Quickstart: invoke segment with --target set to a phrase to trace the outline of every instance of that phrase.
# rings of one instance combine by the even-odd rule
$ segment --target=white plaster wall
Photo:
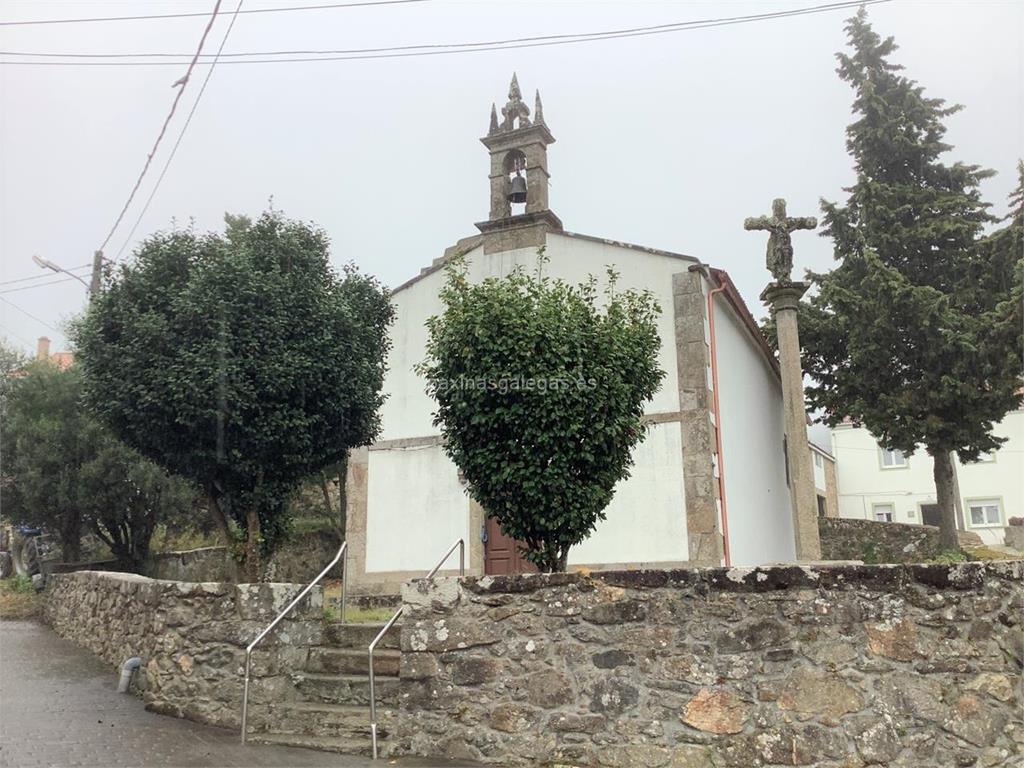
[[[645,440],[636,448],[631,476],[616,487],[615,494],[606,511],[606,519],[598,523],[595,532],[586,540],[570,550],[569,564],[684,562],[688,559],[688,545],[683,487],[681,429],[678,421],[649,425]]]
[[[784,424],[781,385],[760,348],[743,327],[728,303],[718,294],[715,299],[715,312],[722,442],[731,562],[739,566],[792,561],[796,558],[789,488],[786,484],[783,451]]]
[[[813,474],[815,489],[824,495],[826,486],[824,466],[826,459],[819,454],[812,448],[809,451],[809,459],[811,463]],[[817,465],[819,460],[822,466]],[[815,457],[818,457],[817,462]]]
[[[370,452],[367,525],[367,571],[427,569],[450,542],[467,532],[469,504],[458,483],[455,466],[438,449]],[[591,538],[571,551],[570,562],[583,563],[683,561],[688,558],[682,476],[681,439],[679,422],[652,426],[645,442],[638,447],[632,477],[619,487],[603,521]],[[672,274],[684,271],[696,261],[647,253],[611,244],[558,235],[548,235],[546,274],[578,284],[594,274],[604,287],[606,266],[613,266],[620,274],[618,289],[651,289],[662,309],[658,325],[662,343],[659,362],[667,374],[659,391],[645,409],[649,414],[679,411],[672,287]],[[438,434],[431,421],[435,403],[412,368],[424,358],[427,319],[443,311],[439,295],[446,276],[440,269],[393,295],[396,317],[391,333],[393,344],[383,390],[389,395],[382,410],[382,441]],[[517,264],[533,270],[537,256],[534,248],[487,255],[479,247],[466,255],[471,281],[506,275]]]
[[[440,446],[369,451],[366,562],[367,574],[377,571],[428,571],[458,538],[469,540],[469,500],[458,478],[457,468],[444,454]],[[451,567],[458,567],[453,558]]]
[[[936,501],[931,458],[923,449],[908,457],[907,468],[882,468],[877,442],[865,428],[842,425],[832,430],[832,444],[836,462],[840,517],[874,520],[873,504],[892,503],[894,507],[894,522],[917,524],[922,523],[919,505]],[[1010,413],[994,430],[996,435],[1010,438],[995,455],[995,461],[966,464],[957,461],[957,475],[966,518],[968,500],[996,498],[1001,501],[1003,524],[1009,517],[1024,516],[1024,410]],[[978,533],[987,544],[1002,544],[1005,533],[1003,526],[975,527],[967,520],[968,529]]]
[[[647,413],[675,412],[679,410],[672,291],[672,275],[686,270],[694,261],[653,254],[604,243],[552,234],[548,236],[546,274],[575,283],[583,282],[593,273],[604,287],[606,266],[612,266],[620,272],[619,289],[650,289],[663,309],[658,324],[662,343],[659,362],[667,374],[661,387],[646,409]],[[393,345],[388,361],[389,369],[383,386],[388,398],[382,410],[382,440],[425,436],[438,433],[432,424],[433,400],[426,393],[423,381],[412,369],[423,360],[427,334],[425,326],[427,319],[444,311],[439,296],[445,280],[445,270],[438,270],[393,295],[396,317],[391,332]],[[517,264],[532,270],[536,262],[535,248],[485,255],[480,247],[467,254],[470,278],[475,281],[507,274]]]

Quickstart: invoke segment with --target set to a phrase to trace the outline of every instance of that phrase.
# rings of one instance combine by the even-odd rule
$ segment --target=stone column
[[[799,300],[809,286],[805,282],[772,282],[761,294],[762,301],[769,305],[776,323],[783,394],[784,422],[797,560],[817,560],[822,557],[817,519],[816,495],[808,442],[797,312]]]
[[[682,442],[682,462],[689,561],[690,566],[715,567],[722,565],[724,548],[718,505],[719,496],[717,479],[715,475],[715,427],[711,418],[711,405],[713,394],[709,391],[708,378],[710,355],[706,335],[706,297],[702,289],[702,278],[698,271],[692,270],[672,275],[673,302]]]

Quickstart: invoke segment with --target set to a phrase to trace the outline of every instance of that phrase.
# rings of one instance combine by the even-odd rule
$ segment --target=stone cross
[[[766,255],[767,268],[779,283],[790,283],[793,264],[793,249],[790,233],[796,230],[817,228],[817,220],[813,217],[788,217],[786,211],[786,201],[780,198],[773,201],[771,217],[745,218],[744,225],[745,230],[764,230],[770,233]]]

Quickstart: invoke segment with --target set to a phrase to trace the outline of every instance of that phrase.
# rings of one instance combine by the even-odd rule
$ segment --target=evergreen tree
[[[830,426],[848,417],[865,426],[884,447],[910,453],[921,447],[932,457],[943,545],[957,549],[952,452],[966,462],[997,448],[1003,440],[992,435],[992,426],[1020,404],[1021,344],[1021,221],[1018,189],[1017,215],[1004,230],[984,239],[983,228],[993,220],[980,196],[979,182],[993,172],[960,163],[946,165],[938,159],[951,148],[944,141],[944,119],[960,109],[933,98],[888,59],[897,45],[873,32],[863,8],[847,25],[852,54],[839,54],[838,75],[854,88],[856,120],[847,128],[847,146],[858,174],[845,205],[822,201],[826,235],[833,239],[838,267],[825,274],[811,275],[819,290],[804,309],[801,329],[807,369],[815,382],[808,392],[809,405],[823,410]]]

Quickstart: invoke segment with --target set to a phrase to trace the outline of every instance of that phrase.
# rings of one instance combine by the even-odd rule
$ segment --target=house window
[[[817,495],[817,505],[819,517],[826,518],[826,498],[818,493]]]
[[[969,523],[971,527],[994,527],[1003,525],[1000,501],[997,498],[968,501],[968,510]]]
[[[894,513],[894,504],[874,504],[872,508],[873,508],[874,517],[876,521],[885,522],[892,522]]]
[[[821,455],[815,452],[813,455],[814,457],[814,463],[817,468],[822,468],[823,462]]]
[[[883,469],[900,468],[907,466],[907,459],[901,450],[892,450],[880,448],[881,458],[881,465]]]

